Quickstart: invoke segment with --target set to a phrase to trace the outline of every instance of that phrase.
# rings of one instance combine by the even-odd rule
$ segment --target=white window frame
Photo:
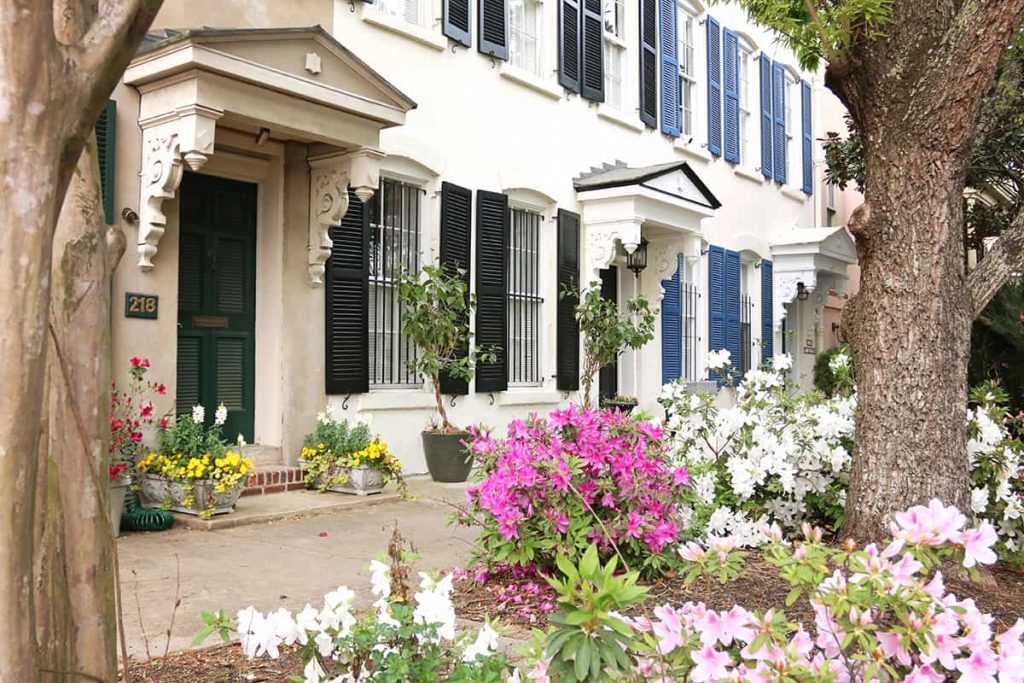
[[[602,14],[604,73],[604,104],[615,111],[625,110],[627,84],[626,71],[626,51],[627,45],[625,0],[602,0]],[[614,73],[610,67],[613,61],[618,64],[618,72]]]
[[[758,126],[754,114],[754,103],[758,94],[754,92],[752,75],[755,63],[754,55],[756,50],[753,44],[741,35],[739,39],[739,60],[737,65],[739,85],[738,99],[739,103],[739,123],[740,163],[751,168],[759,164],[760,158],[755,141]]]
[[[798,160],[802,159],[802,153],[800,147],[802,137],[796,134],[801,123],[800,94],[800,78],[787,67],[784,71],[786,85],[784,89],[786,124],[786,141],[787,185],[802,186],[802,173],[797,173],[800,167]]]
[[[681,135],[691,137],[695,135],[697,115],[697,104],[699,100],[699,90],[697,68],[697,48],[696,41],[698,21],[698,12],[685,3],[678,3],[677,31],[679,71],[679,91],[680,129]],[[689,107],[686,106],[687,100],[686,94],[689,94]]]
[[[543,0],[510,0],[509,11],[509,63],[522,70],[537,76],[543,76],[544,50],[544,5]],[[530,35],[525,25],[526,6],[532,6],[534,11],[534,35]],[[533,43],[533,63],[532,68],[527,58],[528,52],[524,47],[531,39]],[[524,20],[523,25],[517,25],[516,18],[516,5],[522,6],[524,10],[521,15]]]
[[[536,381],[516,381],[514,377],[513,364],[518,355],[511,338],[513,332],[510,312],[509,321],[507,358],[508,368],[508,388],[534,388],[544,386],[545,353],[546,349],[545,338],[545,310],[547,303],[545,296],[546,279],[545,272],[545,207],[512,197],[509,202],[510,222],[509,246],[511,250],[513,226],[512,212],[517,211],[533,213],[537,216],[536,267],[536,292],[525,293],[535,298],[537,314],[534,322],[536,326],[537,342],[534,351],[535,374]],[[510,271],[508,281],[508,293],[506,297],[506,307],[511,303],[515,280]]]
[[[432,4],[431,0],[377,0],[373,7],[384,15],[396,20],[420,27],[426,27],[427,11]]]
[[[681,322],[682,327],[681,332],[683,340],[681,367],[681,379],[689,381],[697,381],[704,377],[704,371],[702,367],[702,361],[704,353],[701,321],[705,319],[706,314],[701,305],[703,297],[701,292],[699,272],[700,262],[699,257],[684,256],[682,271],[680,275],[680,284],[689,286],[695,293],[694,299],[690,303],[693,305],[687,306],[687,302],[681,301],[680,304],[682,317]],[[688,342],[694,346],[688,349]]]

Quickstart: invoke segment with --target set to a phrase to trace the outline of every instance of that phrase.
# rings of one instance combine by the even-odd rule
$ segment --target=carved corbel
[[[308,246],[308,267],[310,286],[315,287],[322,285],[326,264],[330,256],[333,244],[329,234],[331,228],[340,224],[349,206],[348,186],[349,182],[348,166],[343,157],[336,156],[321,159],[311,160],[310,201],[311,213],[309,225]]]
[[[586,236],[586,246],[584,275],[587,279],[584,285],[599,278],[600,270],[609,267],[614,260],[617,250],[617,240],[629,253],[640,244],[642,221],[625,221],[609,223],[588,224],[584,216],[584,228]]]
[[[166,230],[166,216],[162,208],[165,200],[173,198],[180,184],[184,170],[183,161],[192,171],[198,171],[213,152],[216,122],[223,112],[198,105],[189,105],[139,123],[143,129],[143,155],[138,242],[139,266],[144,272],[154,268],[152,260],[158,250],[159,243]]]
[[[379,184],[379,176],[380,160],[385,156],[383,152],[370,148],[362,148],[344,155],[348,165],[349,184],[361,202],[365,203],[372,197]]]
[[[813,291],[816,287],[816,272],[812,271],[784,272],[780,274],[777,270],[773,275],[773,316],[777,328],[781,327],[782,320],[786,317],[785,305],[791,303],[796,300],[798,292],[798,283],[803,283],[805,288],[809,291]]]
[[[649,257],[648,267],[643,275],[651,274],[644,279],[652,283],[647,289],[650,293],[650,297],[654,306],[659,307],[665,293],[662,281],[672,278],[678,267],[679,257],[683,252],[683,246],[677,241],[658,241],[651,244],[648,249]]]

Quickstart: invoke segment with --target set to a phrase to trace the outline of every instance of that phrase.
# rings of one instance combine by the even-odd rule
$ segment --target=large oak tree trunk
[[[895,0],[884,37],[857,42],[846,61],[833,61],[826,70],[826,83],[847,107],[863,141],[866,173],[865,202],[851,218],[849,228],[856,238],[861,275],[859,292],[844,311],[843,329],[847,332],[857,372],[859,400],[851,477],[843,533],[859,538],[877,538],[885,534],[893,513],[935,497],[969,510],[969,465],[966,451],[965,410],[972,301],[965,282],[962,202],[967,161],[977,128],[983,96],[990,88],[1006,44],[1024,14],[1024,0],[977,0],[966,4],[926,0]]]

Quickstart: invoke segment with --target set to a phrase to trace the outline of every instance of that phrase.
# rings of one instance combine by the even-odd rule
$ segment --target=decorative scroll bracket
[[[379,183],[379,163],[384,153],[370,148],[363,148],[355,151],[310,159],[311,176],[310,183],[310,219],[308,233],[308,267],[310,286],[317,287],[323,284],[326,266],[333,245],[329,233],[330,229],[340,224],[349,207],[348,187],[352,187],[357,197],[364,203],[372,197]]]
[[[795,301],[798,293],[798,283],[802,282],[808,291],[814,291],[817,285],[817,272],[812,270],[803,271],[775,272],[773,276],[773,298],[774,318],[777,329],[781,329],[782,320],[786,317],[785,305]]]
[[[589,283],[599,279],[601,270],[609,267],[614,260],[616,253],[616,240],[621,243],[626,251],[631,253],[640,244],[642,220],[635,220],[592,223],[585,222],[584,227],[586,235],[586,246],[584,276],[586,280],[583,285],[589,287]]]
[[[144,272],[154,269],[152,259],[157,253],[160,241],[166,230],[166,216],[163,210],[163,201],[173,198],[181,182],[184,170],[183,161],[192,171],[198,171],[214,151],[216,121],[223,115],[222,111],[196,104],[191,104],[139,122],[143,132],[143,159],[141,175],[141,192],[138,242],[139,266]]]

